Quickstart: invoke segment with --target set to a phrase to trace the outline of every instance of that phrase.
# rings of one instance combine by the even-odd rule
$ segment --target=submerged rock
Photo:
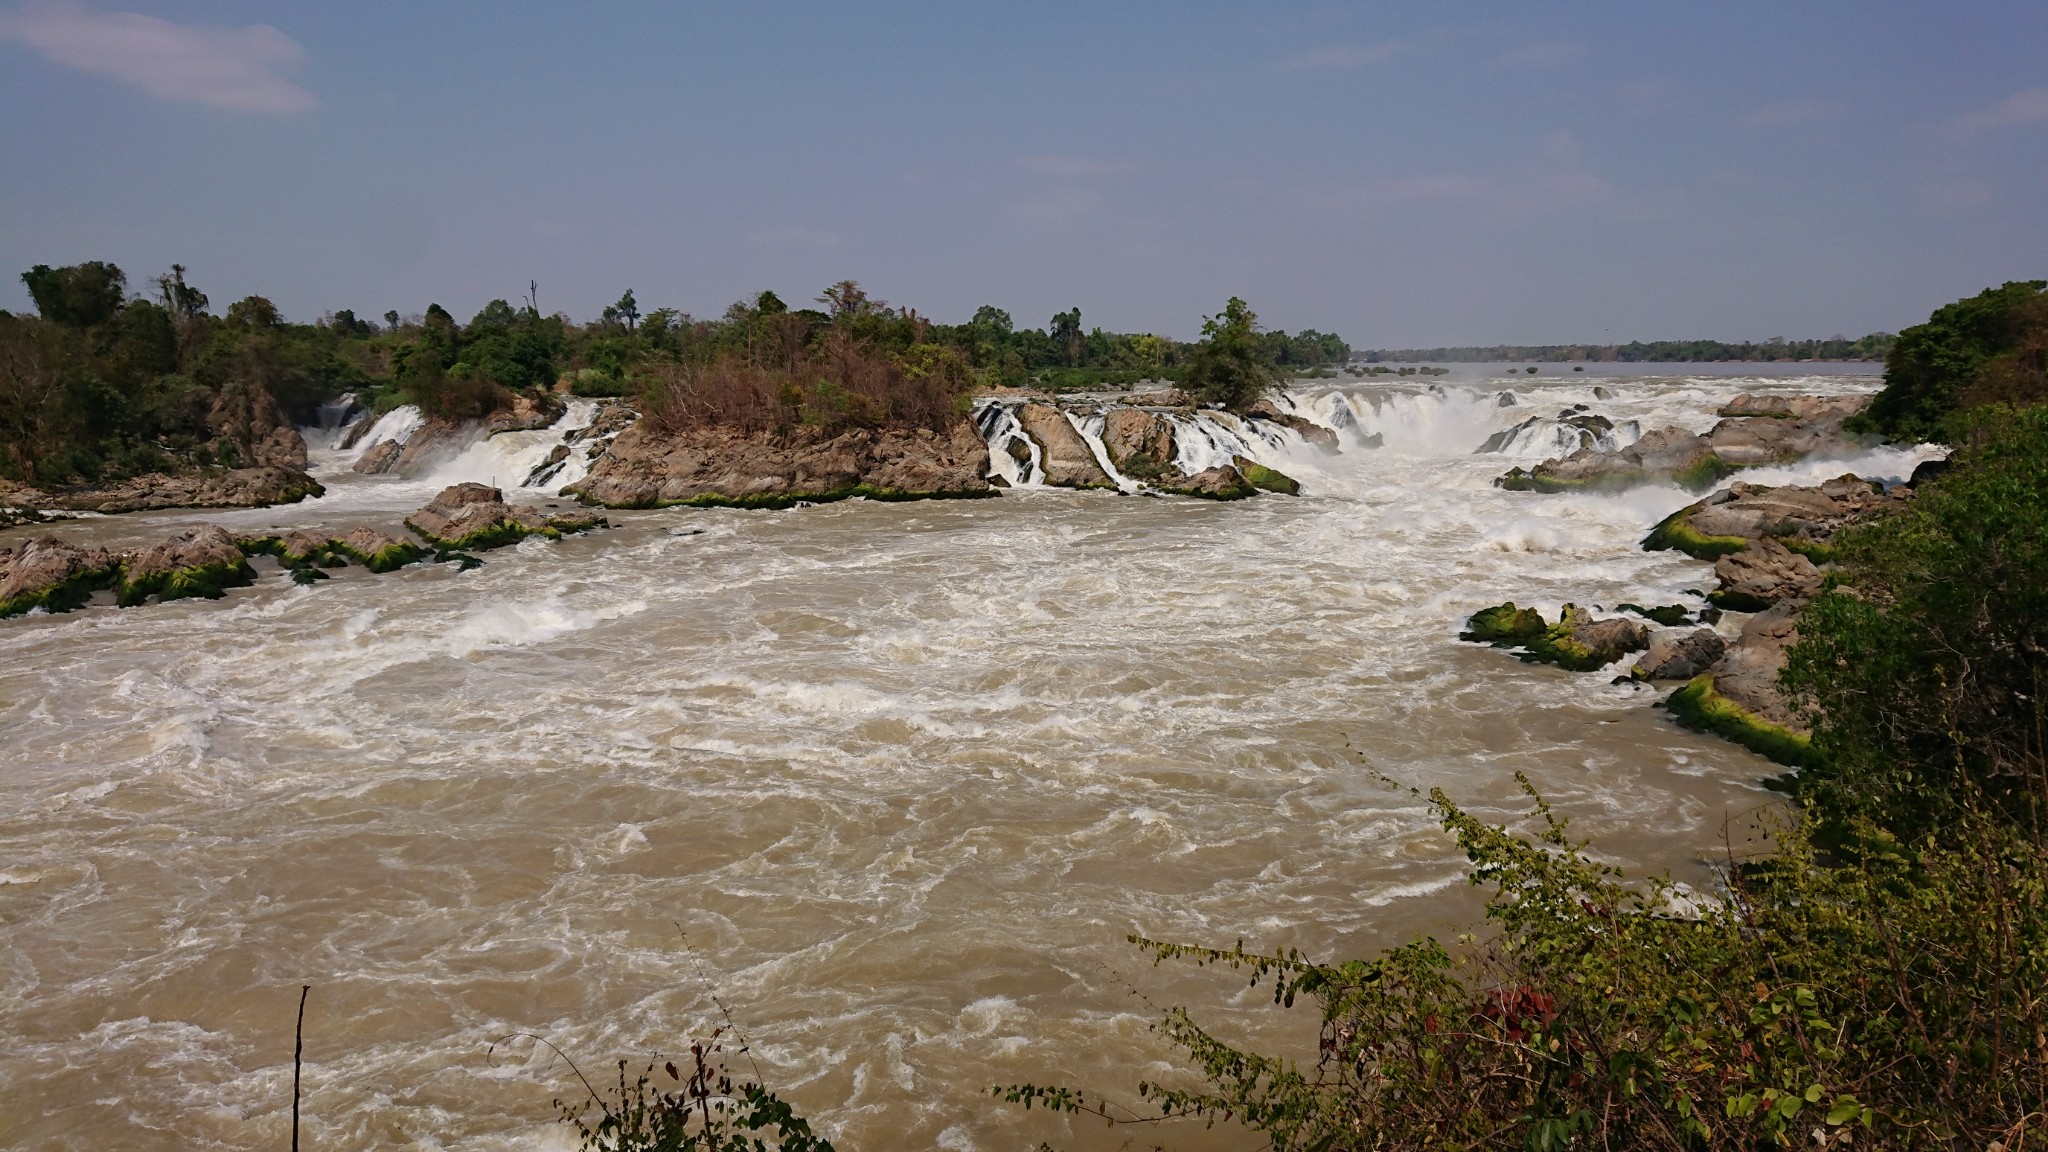
[[[1154,486],[1162,492],[1225,501],[1244,499],[1256,495],[1258,490],[1234,467],[1218,466],[1189,476],[1164,478]]]
[[[104,549],[77,546],[54,537],[44,536],[29,539],[13,549],[0,549],[0,618],[22,614],[40,608],[50,612],[62,612],[82,607],[96,589],[109,586],[117,576],[117,558]]]
[[[336,540],[325,532],[298,530],[279,536],[240,538],[237,542],[244,554],[266,554],[274,556],[287,568],[325,567],[343,567],[347,561],[335,550]]]
[[[175,534],[163,543],[131,555],[123,561],[116,591],[121,606],[137,606],[153,595],[161,602],[193,597],[216,599],[224,595],[226,588],[244,586],[254,581],[254,573],[234,539],[218,525],[204,525]]]
[[[1670,632],[1657,634],[1650,639],[1646,653],[1634,665],[1630,675],[1639,680],[1689,680],[1706,671],[1724,656],[1728,643],[1717,633],[1707,627],[1683,633]]]

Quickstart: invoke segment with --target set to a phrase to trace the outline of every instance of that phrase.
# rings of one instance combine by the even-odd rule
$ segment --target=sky
[[[1268,327],[1336,331],[1357,346],[1850,336],[1918,323],[1936,306],[2008,280],[2048,277],[2048,3],[2028,2],[1212,4],[473,4],[55,3],[0,1],[0,309],[30,308],[16,271],[98,258],[122,265],[137,288],[177,261],[215,305],[261,293],[296,320],[347,307],[366,317],[442,304],[461,319],[536,282],[540,307],[587,319],[631,287],[640,305],[711,315],[765,288],[797,303],[844,277],[943,322],[992,303],[1033,327],[1076,305],[1086,326],[1188,337],[1233,294],[1248,299]]]

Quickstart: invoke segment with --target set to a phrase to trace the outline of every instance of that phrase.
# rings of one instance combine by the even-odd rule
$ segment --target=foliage
[[[1535,795],[1533,836],[1482,822],[1434,791],[1431,806],[1471,862],[1471,882],[1490,887],[1487,935],[1450,948],[1424,938],[1364,960],[1320,964],[1297,954],[1199,948],[1132,937],[1156,958],[1226,966],[1272,984],[1276,1004],[1310,1000],[1320,1009],[1321,1043],[1312,1066],[1238,1048],[1176,1008],[1158,1026],[1191,1060],[1194,1081],[1140,1086],[1159,1116],[1242,1122],[1281,1149],[1443,1148],[1744,1150],[1795,1145],[2017,1149],[2048,1132],[2048,786],[2040,696],[2048,645],[2048,408],[1984,413],[1949,468],[1897,516],[1836,534],[1834,587],[1807,606],[1783,684],[1820,709],[1795,787],[1801,807],[1765,821],[1769,853],[1726,860],[1716,892],[1695,892],[1661,877],[1633,882],[1598,857]],[[1123,1121],[1139,1115],[1068,1089],[1021,1085],[997,1091],[1004,1098]],[[1708,721],[1714,704],[1702,680],[1687,705]],[[1506,604],[1482,616],[1512,629],[1516,612]]]
[[[1921,487],[1908,507],[1891,517],[1838,533],[1831,542],[1838,568],[1830,590],[1810,602],[1801,618],[1799,642],[1791,649],[1785,681],[1816,709],[1814,743],[1825,764],[1801,776],[1801,794],[1826,811],[1860,814],[1905,834],[1918,834],[1987,807],[2037,834],[2048,827],[2048,712],[2042,707],[2048,680],[2048,474],[2048,406],[2025,411],[1982,411],[1946,473]]]
[[[1900,439],[1950,441],[1957,431],[1952,425],[1956,415],[1982,403],[1997,401],[2024,404],[2048,402],[2048,281],[2011,282],[1937,309],[1926,322],[1901,331],[1886,360],[1885,387],[1849,427]]]
[[[1205,339],[1193,350],[1182,382],[1185,388],[1204,400],[1235,411],[1246,409],[1275,385],[1279,376],[1259,332],[1257,317],[1243,300],[1232,296],[1221,313],[1205,318],[1202,329]]]
[[[734,1083],[723,1061],[722,1029],[717,1029],[709,1041],[691,1044],[692,1064],[686,1076],[673,1062],[664,1062],[661,1069],[678,1087],[672,1091],[653,1087],[654,1066],[628,1082],[626,1061],[620,1061],[618,1086],[602,1096],[592,1089],[587,1102],[575,1107],[555,1101],[563,1121],[578,1130],[582,1152],[833,1152],[832,1143],[814,1134],[808,1122],[784,1102],[755,1082]],[[594,1121],[585,1118],[591,1104],[599,1110]]]

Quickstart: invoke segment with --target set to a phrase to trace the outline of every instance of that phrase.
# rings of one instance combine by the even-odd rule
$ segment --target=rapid
[[[1234,1133],[1073,1125],[989,1099],[995,1083],[1073,1083],[1135,1105],[1137,1081],[1173,1077],[1174,1055],[1147,1025],[1180,1002],[1228,1036],[1312,1057],[1316,1019],[1214,971],[1148,965],[1126,934],[1342,957],[1469,924],[1479,908],[1454,847],[1410,789],[1435,788],[1495,819],[1524,811],[1519,771],[1620,865],[1708,885],[1725,826],[1769,802],[1770,763],[1664,717],[1651,690],[1530,664],[1454,637],[1469,612],[1508,599],[1539,605],[1696,602],[1709,566],[1635,545],[1651,524],[1694,497],[1674,487],[1553,497],[1493,489],[1491,477],[1577,445],[1580,431],[1553,418],[1578,403],[1613,419],[1617,438],[1671,423],[1702,431],[1736,391],[1871,392],[1870,376],[1556,375],[1300,384],[1287,405],[1340,434],[1338,454],[1206,415],[1176,436],[1189,471],[1241,451],[1300,480],[1304,494],[1232,503],[1039,488],[1029,462],[994,453],[1014,486],[998,500],[613,514],[615,529],[499,550],[474,572],[434,564],[298,587],[274,569],[225,599],[0,620],[0,1147],[277,1149],[288,1141],[294,1009],[307,984],[304,1112],[308,1148],[533,1149],[571,1145],[549,1102],[584,1090],[543,1037],[600,1085],[731,1020],[752,1050],[733,1059],[817,1121],[842,1150],[1244,1145]],[[552,429],[493,437],[417,480],[353,476],[328,427],[313,446],[328,496],[289,507],[90,518],[43,530],[114,545],[204,519],[238,530],[368,521],[389,526],[453,479],[518,484],[591,414],[583,404]],[[1918,453],[1876,448],[1859,457],[1745,474],[1765,483],[1910,474]]]

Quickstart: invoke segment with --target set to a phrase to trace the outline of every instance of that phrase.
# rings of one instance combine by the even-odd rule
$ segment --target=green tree
[[[2037,361],[2042,354],[2044,330],[2048,330],[2048,306],[2043,303],[2048,281],[2011,282],[1937,309],[1925,323],[1907,328],[1897,336],[1886,359],[1885,386],[1866,411],[1853,420],[1850,427],[1895,438],[1946,441],[1955,434],[1948,422],[1966,407],[1970,387],[1992,365],[2019,352],[2031,341]]]
[[[126,295],[126,276],[120,268],[110,263],[92,261],[56,269],[40,263],[21,276],[41,316],[51,322],[74,328],[93,328],[107,323],[122,308]]]
[[[1256,316],[1243,300],[1232,296],[1221,313],[1205,318],[1202,328],[1204,338],[1190,353],[1184,385],[1202,400],[1241,412],[1265,394],[1278,381],[1276,372],[1261,342]]]
[[[1075,367],[1080,364],[1085,346],[1085,338],[1081,325],[1081,310],[1076,307],[1067,311],[1055,314],[1048,328],[1050,338],[1066,366]]]

